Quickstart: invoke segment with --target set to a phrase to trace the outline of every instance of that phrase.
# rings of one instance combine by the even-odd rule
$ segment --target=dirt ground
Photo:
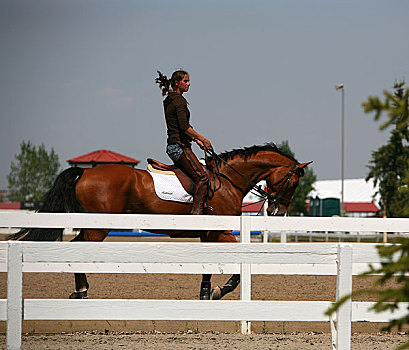
[[[255,334],[248,336],[240,335],[240,322],[157,321],[23,321],[23,349],[70,349],[74,348],[91,349],[170,349],[212,349],[221,347],[227,349],[331,349],[330,322],[252,322],[252,329]],[[87,274],[90,285],[89,298],[148,299],[198,299],[201,275],[129,274]],[[335,300],[336,276],[305,276],[253,275],[252,280],[252,300]],[[23,277],[23,298],[67,298],[74,288],[74,279],[71,274],[35,273],[25,273]],[[356,333],[352,339],[352,349],[392,349],[409,339],[405,333],[379,334],[382,324],[370,323],[353,323],[352,332]],[[354,276],[353,283],[354,289],[368,287],[372,284],[374,277],[359,278]],[[0,272],[0,299],[6,299],[7,275]],[[222,285],[230,277],[225,275],[213,275],[212,285]],[[239,287],[233,292],[224,299],[239,299]],[[374,301],[373,297],[362,295],[359,300],[364,301]],[[5,347],[5,336],[0,334],[0,348]],[[5,322],[0,322],[0,333],[5,333],[6,327]],[[113,237],[109,241],[123,240],[123,238]]]
[[[305,349],[318,350],[331,349],[331,341],[328,334],[303,333],[291,334],[257,334],[249,336],[237,334],[203,333],[171,333],[163,334],[159,333],[141,334],[82,334],[23,336],[22,349],[32,350],[55,349],[67,350],[76,349],[92,350],[113,349],[176,350],[212,350],[216,349],[255,350],[298,350]],[[353,334],[351,341],[351,350],[380,350],[393,349],[406,341],[405,336],[395,335],[383,335]],[[5,349],[5,336],[0,336],[0,347]]]

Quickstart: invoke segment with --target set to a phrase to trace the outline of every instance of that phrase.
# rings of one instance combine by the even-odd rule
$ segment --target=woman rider
[[[207,149],[211,148],[211,144],[209,140],[194,130],[190,123],[190,112],[188,108],[188,104],[183,94],[189,90],[190,84],[189,74],[185,71],[179,70],[173,73],[170,79],[158,71],[159,77],[155,80],[161,89],[163,96],[168,95],[163,102],[165,117],[167,128],[167,154],[173,160],[174,164],[193,180],[196,185],[195,192],[193,198],[193,206],[190,213],[194,215],[202,215],[205,205],[208,187],[208,177],[206,172],[196,156],[192,151],[191,146],[192,141],[196,142],[202,149]]]

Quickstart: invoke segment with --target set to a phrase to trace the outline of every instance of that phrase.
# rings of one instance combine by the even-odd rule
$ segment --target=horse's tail
[[[37,212],[68,213],[77,213],[83,211],[81,205],[76,197],[75,188],[76,183],[83,173],[84,169],[77,167],[73,167],[63,171],[61,174],[59,174],[50,190],[45,195],[43,204]],[[20,239],[26,241],[53,241],[62,240],[63,228],[25,228],[14,234],[9,236],[8,239],[15,240]]]

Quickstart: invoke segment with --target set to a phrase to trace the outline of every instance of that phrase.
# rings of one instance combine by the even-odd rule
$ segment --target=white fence
[[[392,241],[398,237],[408,237],[408,233],[395,232],[389,234],[386,232],[367,232],[365,233],[357,232],[299,232],[295,231],[287,232],[282,231],[280,232],[263,232],[262,240],[265,244],[269,241],[269,237],[279,238],[281,243],[287,243],[291,237],[293,242],[298,242],[300,237],[302,237],[304,242],[307,237],[310,242],[319,241],[332,242],[336,241],[341,242],[351,240],[353,240],[359,243],[363,240],[370,240],[371,242],[382,243],[387,243]]]
[[[333,244],[329,243],[305,244],[250,244],[250,230],[287,230],[409,232],[409,219],[304,218],[238,217],[93,214],[0,213],[0,227],[41,227],[134,229],[138,227],[144,229],[184,229],[241,230],[242,244],[197,243],[94,243],[0,242],[0,271],[8,273],[8,299],[0,301],[0,320],[7,320],[7,345],[9,349],[20,349],[22,320],[210,320],[242,321],[242,333],[250,333],[250,321],[330,321],[324,313],[332,301],[251,301],[251,275],[257,273],[268,274],[337,274],[337,298],[352,291],[352,275],[366,269],[368,263],[380,263],[374,244]],[[22,299],[22,272],[71,272],[200,273],[241,273],[241,300],[228,301],[170,300],[109,300]],[[336,315],[337,330],[333,332],[333,349],[350,349],[351,322],[359,321],[386,322],[392,317],[390,313],[375,314],[366,310],[374,303],[346,302]],[[408,304],[402,304],[393,317],[403,315]]]

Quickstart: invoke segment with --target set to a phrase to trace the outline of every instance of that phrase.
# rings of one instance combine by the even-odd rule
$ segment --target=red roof
[[[374,203],[368,202],[345,202],[344,205],[344,210],[347,212],[378,212],[380,209]]]
[[[242,212],[259,212],[261,208],[263,203],[261,202],[257,202],[259,203],[243,203]]]
[[[114,152],[107,150],[101,149],[103,150],[99,150],[85,154],[81,156],[75,157],[67,160],[68,163],[115,163],[138,164],[140,161],[130,157]]]
[[[345,202],[344,204],[344,208],[346,212],[378,212],[380,209],[374,203],[368,202]],[[257,212],[261,209],[262,203],[263,202],[258,202],[260,203],[243,203],[242,212]],[[248,205],[249,206],[244,206],[244,205]],[[309,205],[309,203],[306,204]]]
[[[12,209],[17,210],[15,209],[20,209],[21,205],[21,203],[19,202],[0,202],[0,209]]]

